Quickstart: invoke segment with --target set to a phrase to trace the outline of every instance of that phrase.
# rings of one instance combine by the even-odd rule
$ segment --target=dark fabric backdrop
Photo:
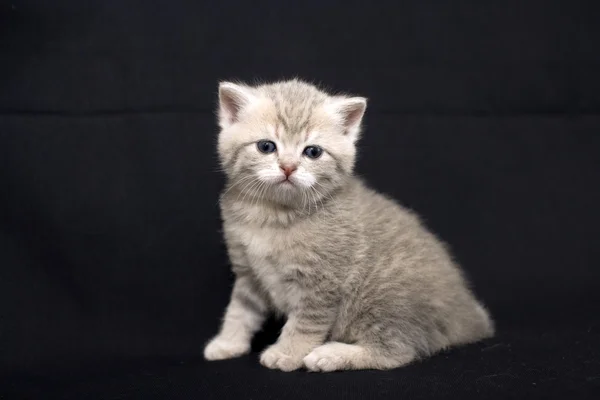
[[[594,1],[324,1],[319,2],[162,0],[151,1],[7,0],[0,3],[0,399],[62,398],[66,399],[317,398],[586,398],[600,390],[600,93],[600,6]],[[498,322],[498,336],[492,340],[454,350],[405,368],[385,372],[363,371],[324,375],[270,371],[258,365],[257,350],[276,337],[278,324],[274,321],[258,339],[254,354],[235,360],[207,364],[201,357],[204,342],[215,333],[229,294],[231,278],[220,233],[217,198],[224,179],[217,171],[214,116],[217,82],[222,79],[269,80],[296,76],[370,98],[357,172],[373,185],[420,213],[430,228],[447,241]]]

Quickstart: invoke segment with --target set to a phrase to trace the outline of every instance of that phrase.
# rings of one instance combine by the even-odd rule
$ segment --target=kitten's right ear
[[[337,117],[339,119],[344,130],[344,134],[351,138],[354,142],[359,138],[362,120],[367,106],[367,99],[363,97],[351,97],[340,96],[332,98],[332,102],[330,106],[332,111]]]
[[[250,88],[229,82],[221,82],[219,85],[219,109],[218,113],[219,119],[219,125],[224,129],[230,126],[238,120],[240,112],[252,101],[253,97]]]

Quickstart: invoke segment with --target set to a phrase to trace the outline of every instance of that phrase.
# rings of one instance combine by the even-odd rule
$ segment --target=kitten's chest
[[[289,233],[284,230],[267,228],[261,228],[259,229],[244,229],[240,238],[245,248],[247,256],[256,263],[272,263],[276,264],[288,262],[291,258],[291,249],[295,244]]]
[[[301,285],[297,278],[297,271],[301,268],[298,254],[302,252],[301,245],[292,237],[292,232],[275,229],[264,228],[259,230],[249,229],[242,233],[239,238],[244,248],[248,263],[253,272],[269,295],[273,304],[281,313],[288,314],[298,303],[301,296]]]

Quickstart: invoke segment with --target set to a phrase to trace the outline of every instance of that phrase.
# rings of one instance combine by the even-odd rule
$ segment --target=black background
[[[280,2],[173,0],[142,1],[0,0],[0,398],[126,399],[321,398],[584,398],[600,391],[600,211],[600,7],[593,1],[439,1],[367,2],[327,1],[287,4]],[[220,233],[217,198],[224,179],[217,170],[215,108],[217,81],[227,79],[265,81],[296,76],[370,98],[357,173],[421,214],[429,227],[447,241],[498,322],[498,336],[492,340],[454,350],[399,370],[318,374],[273,372],[258,365],[257,351],[277,335],[277,322],[270,325],[257,341],[254,354],[236,360],[208,363],[202,359],[203,344],[215,333],[229,294],[231,278]]]

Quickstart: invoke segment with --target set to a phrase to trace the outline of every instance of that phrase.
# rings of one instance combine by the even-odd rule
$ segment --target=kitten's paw
[[[309,370],[315,372],[330,372],[332,371],[348,369],[348,355],[345,351],[345,345],[340,343],[328,343],[316,348],[303,359],[304,366]]]
[[[295,370],[300,368],[303,366],[302,357],[298,357],[283,353],[276,345],[273,345],[268,348],[261,354],[260,359],[261,364],[266,367],[272,369],[279,369],[287,372]]]
[[[211,361],[228,359],[238,357],[249,352],[250,348],[250,344],[245,342],[222,338],[217,336],[207,344],[204,350],[204,358]]]

